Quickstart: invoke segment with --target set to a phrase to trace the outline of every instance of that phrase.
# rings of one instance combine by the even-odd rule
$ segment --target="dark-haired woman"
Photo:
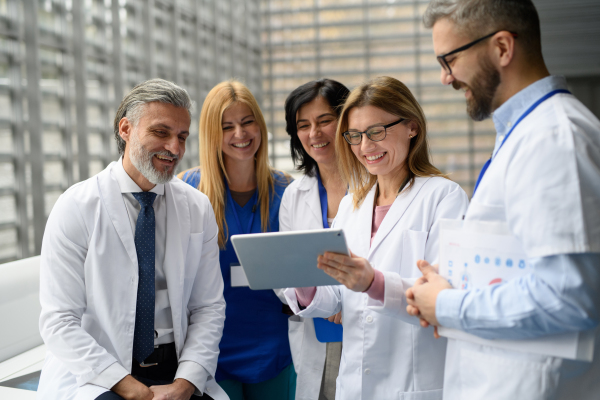
[[[347,88],[339,82],[327,78],[309,82],[295,89],[288,97],[285,104],[286,120],[286,129],[291,138],[291,153],[298,170],[305,175],[288,186],[282,198],[279,215],[281,231],[318,229],[329,228],[337,212],[340,201],[346,195],[346,187],[341,178],[336,162],[335,137],[339,113],[349,92]],[[316,400],[320,399],[335,400],[335,383],[338,373],[341,354],[341,342],[320,343],[317,339],[313,319],[295,316],[290,318],[290,342],[294,364],[297,373],[296,400]],[[330,317],[330,323],[320,318],[318,329],[331,330],[331,326],[326,326],[334,321],[339,324],[341,315]]]

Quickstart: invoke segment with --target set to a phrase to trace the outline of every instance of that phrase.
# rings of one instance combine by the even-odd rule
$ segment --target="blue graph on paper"
[[[440,236],[440,274],[450,281],[453,287],[464,290],[495,284],[499,284],[531,272],[531,267],[519,241],[515,237],[505,234],[499,234],[484,232],[470,232],[459,229],[452,230],[442,228]]]

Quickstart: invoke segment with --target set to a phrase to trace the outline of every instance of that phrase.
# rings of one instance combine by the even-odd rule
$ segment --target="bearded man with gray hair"
[[[93,177],[70,188],[60,197],[49,216],[42,245],[40,299],[42,305],[40,331],[48,350],[39,385],[38,398],[62,400],[161,399],[187,400],[191,398],[226,399],[226,394],[219,388],[214,379],[225,314],[222,278],[219,265],[218,230],[212,208],[206,196],[173,176],[177,165],[183,156],[189,132],[191,100],[185,90],[168,81],[153,79],[138,85],[123,99],[114,122],[115,136],[121,158]]]
[[[536,9],[530,0],[432,0],[424,16],[425,25],[433,30],[433,47],[441,67],[441,82],[465,93],[468,114],[476,121],[493,116],[497,134],[493,155],[482,170],[465,217],[465,227],[476,221],[493,221],[496,226],[502,226],[520,242],[532,271],[521,277],[478,289],[456,290],[425,261],[418,261],[423,275],[406,293],[409,313],[421,318],[422,326],[433,325],[457,329],[485,339],[519,340],[544,338],[550,335],[573,333],[590,338],[578,351],[593,358],[593,362],[575,361],[456,339],[448,340],[444,387],[444,400],[495,399],[598,399],[600,395],[600,343],[597,330],[600,316],[600,121],[568,91],[564,77],[549,75],[542,56],[539,21]],[[595,341],[595,352],[587,347]]]

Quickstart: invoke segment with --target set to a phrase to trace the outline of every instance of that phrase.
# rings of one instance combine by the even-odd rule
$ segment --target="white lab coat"
[[[418,324],[418,320],[405,312],[406,301],[404,292],[421,274],[416,265],[418,259],[438,260],[439,222],[440,218],[461,218],[469,203],[465,193],[455,182],[439,177],[416,178],[413,186],[399,195],[389,210],[377,232],[371,247],[370,245],[375,186],[369,193],[359,209],[353,211],[352,194],[342,200],[333,228],[343,228],[350,251],[359,256],[367,258],[373,267],[383,272],[385,280],[385,297],[383,303],[369,298],[367,294],[354,292],[342,286],[319,287],[311,304],[305,310],[299,311],[294,289],[286,289],[285,294],[292,309],[301,316],[326,317],[341,311],[344,323],[343,349],[336,391],[336,400],[402,399],[441,400],[446,346],[446,339],[434,340],[432,329],[423,329]],[[401,290],[390,290],[389,282],[401,283]]]
[[[40,331],[48,350],[39,385],[38,398],[45,400],[94,399],[107,389],[87,383],[116,362],[129,374],[132,366],[132,351],[138,279],[138,265],[133,234],[117,181],[110,174],[113,163],[101,173],[68,189],[58,200],[48,219],[42,247],[40,295],[41,306]],[[216,223],[211,205],[205,196],[175,177],[165,188],[167,215],[167,228],[165,258],[165,272],[173,321],[174,337],[179,361],[195,361],[214,377],[225,316],[222,277],[220,273]],[[210,377],[205,391],[216,399],[229,399]]]
[[[296,400],[318,400],[326,355],[326,344],[318,341],[316,337],[313,318],[304,318],[296,315],[289,318],[289,340],[294,366],[297,374],[296,393]],[[317,178],[305,175],[288,186],[284,192],[280,207],[279,214],[280,231],[323,229],[323,224]]]
[[[479,186],[464,220],[500,221],[507,223],[513,234],[521,240],[529,258],[542,257],[557,254],[590,252],[600,252],[600,195],[597,165],[600,165],[600,123],[576,98],[567,94],[557,94],[542,103],[514,129],[510,137],[494,158]],[[590,400],[600,398],[600,342],[597,336],[593,363],[579,362],[501,349],[449,339],[446,364],[444,400],[484,399],[489,400],[519,399],[528,400]],[[560,191],[548,190],[548,187],[561,187]],[[548,213],[548,204],[554,204]]]

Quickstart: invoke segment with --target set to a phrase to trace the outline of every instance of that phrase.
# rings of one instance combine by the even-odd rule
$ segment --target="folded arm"
[[[443,326],[459,329],[487,339],[523,339],[567,332],[588,330],[596,327],[600,321],[600,277],[600,253],[585,253],[583,254],[568,254],[549,256],[530,260],[534,268],[534,273],[505,283],[471,291],[445,290],[439,293],[436,302],[436,316],[439,323]]]

